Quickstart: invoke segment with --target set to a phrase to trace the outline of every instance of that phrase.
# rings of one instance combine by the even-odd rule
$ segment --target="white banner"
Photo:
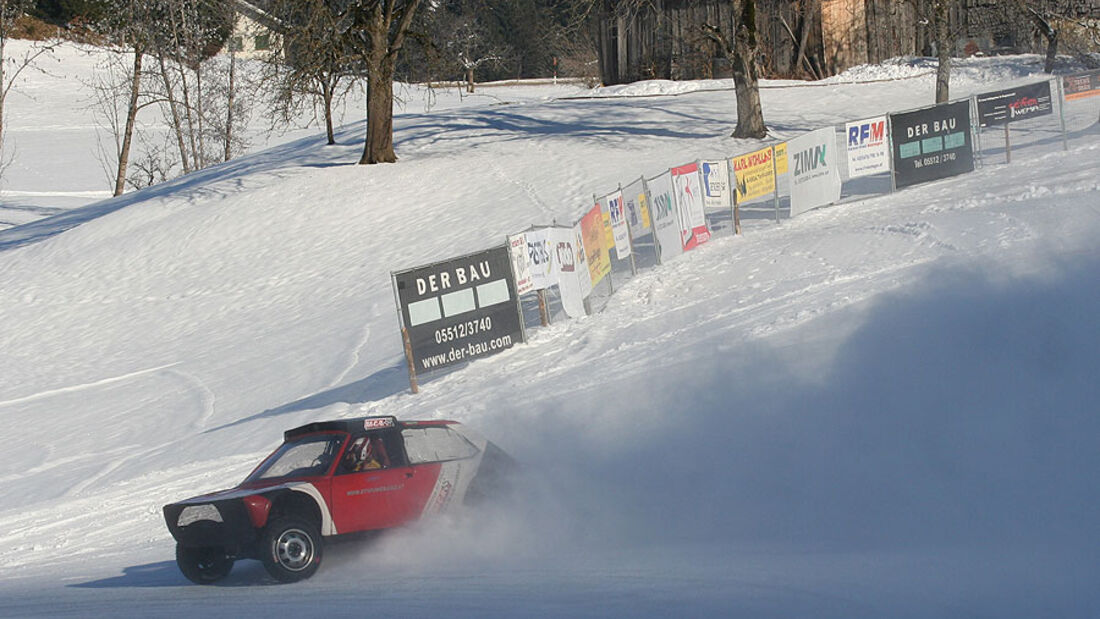
[[[788,142],[788,159],[791,176],[791,218],[810,210],[839,201],[842,187],[837,159],[835,130],[830,126],[803,135]]]
[[[617,191],[605,197],[607,208],[609,213],[614,243],[618,259],[622,260],[630,256],[631,248],[627,223],[624,206],[623,191]]]
[[[845,130],[849,178],[871,175],[890,171],[889,144],[886,128],[887,120],[885,116],[847,123]]]
[[[732,208],[731,187],[729,176],[729,169],[725,161],[702,161],[701,165],[704,199],[704,206],[714,208]]]
[[[521,295],[533,289],[530,270],[528,266],[527,249],[527,242],[525,233],[508,236],[511,260],[517,289],[516,294]]]
[[[673,201],[673,189],[670,171],[647,181],[648,191],[648,200],[656,239],[660,247],[660,255],[663,262],[681,255],[683,251],[679,217]]]
[[[526,232],[528,266],[532,283],[534,289],[539,290],[548,288],[558,283],[558,274],[555,262],[555,252],[550,243],[549,228],[541,228]]]
[[[579,222],[573,226],[573,243],[572,245],[575,257],[574,261],[576,268],[576,273],[579,284],[582,297],[587,298],[591,293],[593,289],[593,285],[591,279],[591,269],[585,249],[584,242],[584,237],[581,222]]]
[[[652,231],[650,220],[649,203],[645,191],[644,182],[640,179],[623,189],[625,209],[632,238],[637,239],[648,234]]]
[[[584,306],[584,299],[586,295],[581,288],[581,277],[591,285],[587,267],[578,268],[575,234],[573,228],[549,228],[548,233],[548,239],[554,250],[554,262],[557,273],[559,290],[563,307],[567,315],[574,319],[585,315]],[[583,250],[579,253],[583,256]]]
[[[670,170],[674,188],[675,203],[679,212],[682,240],[682,247],[686,252],[709,240],[710,234],[706,224],[699,170],[699,164],[691,163]]]

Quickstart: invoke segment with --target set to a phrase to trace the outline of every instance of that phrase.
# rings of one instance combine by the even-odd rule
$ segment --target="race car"
[[[401,526],[501,491],[514,461],[501,449],[454,421],[399,421],[391,415],[313,422],[285,432],[283,444],[259,464],[237,487],[166,505],[163,510],[168,528],[177,543],[176,560],[181,573],[197,584],[212,584],[228,575],[236,559],[259,559],[273,579],[289,583],[311,577],[321,565],[325,541],[334,537]]]

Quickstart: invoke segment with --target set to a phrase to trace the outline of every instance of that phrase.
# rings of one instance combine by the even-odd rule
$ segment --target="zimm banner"
[[[616,251],[616,257],[621,260],[630,256],[631,252],[629,229],[625,212],[623,192],[620,190],[608,195],[606,201],[612,234],[612,243]]]
[[[848,177],[853,178],[881,173],[890,171],[889,146],[886,133],[887,117],[880,117],[847,123],[845,128],[846,146],[848,161]]]
[[[1063,88],[1064,98],[1068,101],[1092,97],[1096,96],[1100,96],[1100,71],[1067,76],[1063,77]]]
[[[647,181],[648,195],[655,238],[658,244],[660,261],[664,262],[683,254],[681,239],[679,215],[674,204],[673,187],[670,171],[659,176]]]
[[[970,102],[965,100],[912,111],[890,115],[891,133],[896,187],[900,188],[969,172],[974,169],[970,116]]]
[[[502,246],[393,274],[403,324],[407,330],[413,363],[418,373],[443,368],[500,352],[524,340],[509,247]]]
[[[836,137],[834,127],[826,127],[800,136],[788,142],[788,156],[791,169],[791,201],[790,206],[792,218],[806,211],[833,203],[840,199],[842,186],[836,152]]]
[[[1053,114],[1051,89],[1049,81],[1044,81],[999,91],[976,95],[979,126],[984,127],[999,125],[1034,117]]]

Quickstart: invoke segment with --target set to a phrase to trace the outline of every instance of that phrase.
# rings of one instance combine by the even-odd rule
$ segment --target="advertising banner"
[[[725,161],[701,161],[704,202],[704,206],[712,208],[728,208],[732,207],[729,177],[729,169]]]
[[[685,251],[690,250],[710,239],[710,234],[706,224],[698,163],[692,163],[670,169],[674,190],[674,199],[679,215],[681,228],[682,246]]]
[[[875,118],[847,123],[845,129],[848,164],[849,178],[853,178],[881,173],[890,171],[889,146],[886,133],[887,116],[882,116]]]
[[[584,299],[588,293],[582,287],[581,275],[583,275],[583,281],[588,283],[588,288],[590,292],[591,281],[585,265],[582,270],[578,268],[577,259],[578,254],[576,242],[576,234],[573,228],[549,228],[548,233],[548,241],[553,249],[554,263],[561,301],[564,310],[569,317],[578,318],[585,315],[584,306]],[[583,250],[579,253],[583,257]]]
[[[913,111],[890,115],[891,133],[896,187],[900,188],[969,172],[974,168],[969,101],[959,101]]]
[[[580,224],[582,237],[582,243],[592,283],[593,287],[611,272],[611,263],[608,249],[605,245],[605,231],[603,214],[598,203],[583,217]]]
[[[525,235],[526,239],[527,263],[533,290],[542,290],[557,284],[557,270],[554,258],[555,254],[550,242],[549,228],[542,228],[527,231]]]
[[[670,173],[667,172],[651,180],[647,181],[649,202],[655,236],[660,248],[660,258],[663,262],[683,254],[679,217],[673,202],[673,187]]]
[[[980,127],[994,126],[1038,116],[1053,114],[1051,89],[1048,80],[999,91],[976,95],[979,124]]]
[[[737,156],[731,159],[736,185],[736,199],[739,204],[767,195],[773,194],[775,190],[776,171],[773,162],[774,151],[773,147],[769,147],[743,155]]]
[[[631,248],[629,230],[625,213],[623,191],[617,191],[605,197],[610,219],[610,226],[612,233],[612,239],[617,258],[621,260],[630,256]]]
[[[842,187],[836,151],[836,137],[833,127],[827,127],[804,134],[788,142],[788,156],[792,164],[791,191],[791,218],[809,210],[830,204],[839,200]]]
[[[441,368],[500,352],[524,339],[519,317],[518,297],[511,271],[511,257],[508,245],[393,274],[402,320],[408,333],[414,365],[419,372]]]
[[[1100,71],[1079,74],[1063,77],[1063,87],[1064,97],[1067,101],[1087,98],[1096,96],[1100,96]]]
[[[651,233],[651,224],[648,203],[643,180],[639,180],[627,186],[623,191],[626,215],[629,225],[629,229],[633,240]]]
[[[533,290],[533,287],[530,270],[528,265],[527,248],[527,241],[525,233],[521,233],[514,235],[509,235],[508,240],[513,272],[515,277],[516,291],[519,296]]]

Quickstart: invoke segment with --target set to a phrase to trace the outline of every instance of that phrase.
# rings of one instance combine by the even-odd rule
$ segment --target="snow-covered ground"
[[[409,395],[388,272],[492,245],[528,225],[576,220],[596,194],[693,159],[745,153],[759,143],[731,139],[733,100],[727,84],[664,83],[586,91],[572,85],[496,86],[471,97],[412,89],[396,120],[398,165],[356,167],[363,131],[353,112],[331,148],[313,130],[274,138],[268,148],[174,182],[76,209],[64,201],[34,203],[64,214],[0,232],[0,614],[11,616],[316,614],[427,616],[539,616],[1090,617],[1100,614],[1100,417],[1100,285],[1100,139],[1096,98],[1068,106],[1069,150],[1064,152],[1051,118],[1022,127],[1010,166],[988,138],[984,165],[971,174],[824,209],[775,225],[768,209],[746,209],[743,237],[718,236],[700,249],[621,285],[601,314],[530,331],[531,343],[423,383],[420,395]],[[526,464],[525,489],[511,502],[360,543],[334,546],[313,580],[275,587],[257,564],[240,563],[223,586],[193,587],[176,570],[161,504],[238,482],[290,427],[318,418],[373,414],[457,419],[472,425]],[[102,190],[97,160],[62,146],[94,142],[94,130],[68,97],[43,95],[8,112],[17,156],[5,175],[3,204],[35,191],[48,200]],[[776,138],[931,102],[933,84],[918,62],[852,70],[822,87],[770,82],[761,96]],[[952,89],[957,97],[1039,78],[1036,57],[962,62]],[[53,75],[31,74],[58,89],[84,72],[65,49]],[[31,164],[72,157],[50,170]]]

